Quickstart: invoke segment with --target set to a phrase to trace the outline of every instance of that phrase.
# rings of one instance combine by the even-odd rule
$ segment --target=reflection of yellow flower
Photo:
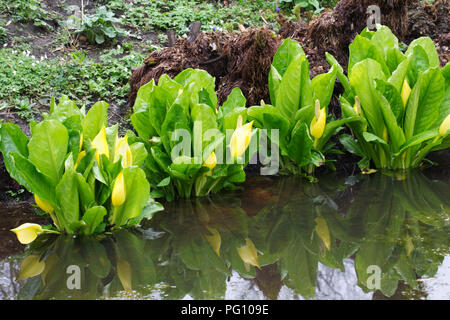
[[[237,121],[237,126],[235,131],[234,131],[230,141],[230,152],[232,157],[238,157],[245,153],[249,145],[251,136],[252,130],[253,121],[242,126],[242,118],[240,114]]]
[[[326,122],[326,112],[325,108],[320,109],[320,104],[319,100],[316,100],[315,109],[315,115],[311,123],[310,128],[311,135],[317,140],[321,138],[323,134],[325,128]]]
[[[439,132],[441,136],[445,136],[450,129],[450,113],[444,120],[441,125],[439,129]]]
[[[40,198],[35,194],[34,196],[36,204],[41,210],[49,214],[52,214],[54,210],[54,208],[46,201]]]
[[[210,156],[206,159],[203,165],[203,166],[207,167],[211,170],[213,170],[217,163],[217,159],[215,154],[213,151]]]
[[[40,274],[44,271],[45,267],[45,262],[43,261],[39,261],[41,256],[37,255],[33,255],[33,254],[28,256],[21,262],[19,275],[18,280],[22,279],[36,276]]]
[[[207,226],[206,227],[210,234],[205,234],[205,237],[207,241],[208,241],[215,253],[219,256],[220,256],[221,238],[221,237],[217,229]]]
[[[118,259],[117,264],[117,273],[120,281],[125,291],[132,291],[132,275],[131,268],[128,262],[122,259]]]
[[[99,133],[98,134],[94,139],[92,142],[92,147],[96,149],[96,159],[98,164],[100,164],[100,156],[104,154],[108,159],[109,157],[109,148],[108,146],[105,127],[103,126]]]
[[[130,147],[128,143],[128,137],[126,134],[124,138],[118,139],[116,137],[116,143],[114,157],[114,162],[118,161],[121,156],[122,158],[122,163],[123,169],[132,165],[132,153]]]
[[[401,92],[401,96],[403,103],[404,107],[406,107],[411,91],[411,89],[408,82],[407,78],[405,78],[402,88]]]
[[[322,217],[320,216],[315,219],[316,225],[315,230],[323,242],[325,246],[329,251],[331,246],[330,234],[328,226],[326,220]]]
[[[116,207],[120,206],[125,202],[126,196],[126,192],[124,178],[123,172],[120,172],[115,181],[112,193],[112,203],[114,207]]]
[[[37,237],[40,232],[42,232],[42,228],[40,225],[31,223],[25,223],[18,227],[9,231],[11,231],[15,233],[20,243],[24,244],[28,244],[34,241]]]
[[[251,239],[247,238],[246,241],[246,245],[240,248],[237,248],[238,253],[245,265],[247,270],[249,270],[249,265],[255,266],[259,268],[260,270],[260,266],[258,260],[256,247],[255,246]]]

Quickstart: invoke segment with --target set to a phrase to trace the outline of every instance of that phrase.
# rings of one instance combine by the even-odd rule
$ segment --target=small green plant
[[[102,44],[106,41],[114,40],[120,37],[126,36],[128,33],[124,30],[116,26],[117,25],[122,23],[122,20],[115,17],[113,12],[107,10],[106,6],[102,6],[98,8],[96,13],[92,15],[84,16],[82,24],[79,30],[77,30],[77,33],[84,34],[87,38],[89,42],[93,43]]]
[[[232,188],[234,183],[245,181],[244,168],[250,157],[247,151],[252,135],[251,123],[244,124],[246,118],[245,99],[239,89],[234,89],[225,103],[217,111],[217,97],[215,91],[215,79],[203,70],[186,69],[173,79],[163,74],[156,85],[153,80],[139,89],[131,118],[134,127],[148,151],[148,157],[146,162],[147,176],[152,186],[156,188],[159,196],[164,196],[170,200],[176,197],[187,198],[194,196],[204,196],[226,188]]]
[[[352,131],[352,136],[343,134],[340,138],[342,144],[351,152],[363,158],[359,163],[360,169],[369,169],[371,160],[376,168],[385,169],[406,169],[420,166],[429,152],[450,147],[450,63],[441,69],[437,51],[432,40],[426,36],[412,41],[405,54],[399,49],[398,40],[386,26],[380,26],[376,32],[364,30],[351,44],[348,71],[348,79],[343,73],[342,68],[331,55],[327,53],[327,60],[338,69],[338,76],[345,89],[344,95],[340,97],[343,119],[357,117],[363,121],[348,124]]]
[[[26,224],[14,229],[21,243],[28,243],[34,240],[39,232],[77,233],[86,235],[103,232],[107,229],[113,229],[136,225],[144,218],[149,217],[156,211],[161,210],[161,206],[150,197],[150,188],[143,170],[139,168],[145,160],[147,153],[143,144],[138,142],[129,144],[127,136],[118,138],[118,125],[107,128],[107,111],[108,105],[104,102],[97,102],[86,115],[83,109],[79,109],[71,100],[63,96],[57,105],[52,98],[49,114],[44,115],[45,120],[38,124],[30,122],[31,138],[27,137],[18,126],[10,123],[3,123],[0,129],[0,150],[3,155],[5,166],[12,178],[34,195],[36,203],[40,209],[49,215],[53,222],[53,226],[42,227],[34,224]]]
[[[270,98],[273,105],[254,106],[248,109],[248,118],[255,121],[255,127],[266,129],[279,129],[278,142],[271,137],[272,143],[278,144],[281,154],[281,168],[283,173],[304,174],[312,175],[315,167],[325,164],[332,166],[331,161],[325,159],[325,153],[338,152],[329,140],[346,122],[359,121],[357,117],[352,117],[342,120],[335,120],[328,112],[328,108],[333,92],[337,73],[337,69],[332,67],[328,73],[321,74],[310,80],[309,71],[309,65],[305,53],[297,41],[286,39],[275,54],[269,75],[269,86]]]

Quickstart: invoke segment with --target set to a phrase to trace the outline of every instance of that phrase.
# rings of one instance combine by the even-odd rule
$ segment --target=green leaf
[[[311,159],[311,151],[313,147],[313,140],[310,135],[307,125],[299,122],[293,130],[291,139],[288,146],[288,151],[291,158],[297,165],[301,167],[306,165],[310,163]]]
[[[330,102],[334,89],[335,82],[336,78],[336,70],[332,67],[328,73],[320,74],[313,78],[311,82],[311,86],[314,93],[314,101],[319,100],[321,108],[326,107],[328,111],[328,106]]]
[[[29,141],[26,135],[22,131],[19,126],[11,123],[3,123],[0,128],[0,151],[2,152],[3,156],[4,163],[7,170],[11,177],[28,190],[30,188],[25,180],[21,176],[14,165],[13,161],[9,155],[14,152],[19,154],[23,156],[24,158],[28,158],[28,150],[27,146]]]
[[[300,45],[297,41],[287,38],[283,42],[278,49],[274,56],[273,60],[272,65],[278,72],[281,77],[283,77],[286,71],[294,59],[299,55],[305,55],[305,53]],[[273,100],[272,103],[276,103]]]
[[[80,215],[78,186],[77,173],[72,169],[65,172],[61,180],[57,185],[55,191],[56,196],[59,206],[59,210],[55,209],[55,213],[59,222],[64,229],[68,233],[74,233],[75,230],[73,229],[72,224],[79,221]]]
[[[349,47],[350,54],[349,58],[348,71],[349,79],[352,75],[354,66],[359,63],[367,59],[371,59],[378,62],[380,68],[386,77],[390,76],[390,71],[386,64],[384,57],[383,49],[377,46],[370,40],[364,37],[357,35],[354,40]]]
[[[339,63],[335,58],[334,56],[327,52],[325,54],[327,62],[331,65],[330,66],[335,68],[337,72],[337,77],[339,80],[345,91],[345,92],[349,92],[350,91],[350,87],[348,79],[345,75],[342,67]]]
[[[339,138],[339,139],[341,143],[347,151],[351,153],[359,156],[363,158],[364,154],[361,148],[356,140],[351,136],[347,134],[342,134]]]
[[[378,106],[378,93],[375,89],[374,83],[374,79],[378,79],[385,80],[385,76],[380,65],[377,61],[370,59],[366,59],[354,65],[350,78],[350,83],[356,94],[359,97],[364,114],[369,124],[376,135],[382,136],[384,128],[383,118]]]
[[[92,141],[97,135],[100,131],[103,126],[107,127],[107,120],[108,105],[106,102],[100,101],[95,104],[89,111],[83,121],[83,133],[86,138]]]
[[[363,134],[362,134],[366,142],[375,142],[384,145],[388,145],[386,141],[385,141],[379,137],[369,132],[363,132]]]
[[[86,211],[82,218],[82,220],[86,223],[86,227],[83,228],[81,232],[85,235],[89,235],[94,234],[97,227],[102,223],[104,218],[107,214],[107,210],[102,206],[94,206]]]
[[[132,161],[134,166],[138,166],[139,167],[143,164],[148,155],[148,153],[143,143],[138,142],[131,145],[130,146],[131,151],[132,155]]]
[[[282,79],[279,87],[277,99],[277,108],[279,108],[282,114],[289,119],[292,119],[299,108],[308,105],[312,105],[312,91],[309,76],[309,72],[308,63],[305,55],[299,55],[293,59]]]
[[[282,78],[278,71],[277,70],[272,64],[270,69],[268,83],[269,89],[270,101],[272,105],[276,105],[276,98],[278,94],[279,86],[281,82]]]
[[[399,48],[398,44],[398,40],[397,38],[387,26],[381,26],[373,35],[371,39],[372,43],[377,47],[382,49],[384,54],[385,59],[387,58],[388,54],[388,52],[392,49],[397,49]]]
[[[439,108],[445,96],[445,91],[444,89],[445,81],[439,68],[431,68],[422,74],[421,74],[416,84],[412,90],[406,109],[405,122],[405,135],[407,139],[412,137],[412,136],[427,130],[435,123],[439,116]]]
[[[237,108],[242,108],[246,106],[246,99],[243,94],[240,88],[234,88],[231,92],[227,98],[227,100],[223,103],[222,108],[222,112],[224,116],[231,112],[232,112]]]
[[[416,39],[411,42],[405,54],[408,56],[413,53],[414,49],[418,46],[422,47],[423,49],[426,53],[428,58],[429,64],[431,68],[440,66],[440,63],[438,54],[436,48],[432,39],[428,37],[423,37]]]
[[[44,120],[44,121],[36,125],[33,131],[33,135],[30,140],[28,145],[29,155],[29,159],[40,172],[47,176],[54,185],[57,185],[61,178],[63,170],[63,165],[68,149],[68,131],[61,123],[55,120]]]
[[[34,165],[27,159],[21,155],[12,151],[10,154],[14,165],[21,177],[27,184],[22,185],[31,193],[38,195],[41,199],[45,200],[50,203],[54,207],[58,206],[57,205],[55,197],[55,188],[53,184],[48,177],[38,172]]]

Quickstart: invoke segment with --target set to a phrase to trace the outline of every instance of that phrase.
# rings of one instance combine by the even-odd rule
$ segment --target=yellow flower
[[[326,122],[326,112],[325,108],[320,109],[320,104],[319,100],[316,100],[315,109],[315,115],[311,123],[310,128],[311,135],[317,140],[321,138],[323,134],[325,128]]]
[[[122,163],[123,169],[132,165],[132,153],[130,147],[128,143],[128,137],[126,134],[124,138],[118,139],[116,137],[116,142],[114,158],[114,162],[118,161],[121,156],[122,158]]]
[[[109,157],[109,149],[106,136],[106,130],[104,125],[98,134],[94,139],[92,142],[92,147],[96,149],[96,159],[98,164],[100,164],[100,156],[104,154],[108,159]]]
[[[361,116],[363,115],[360,102],[358,95],[357,97],[356,95],[355,99],[355,103],[353,107],[354,111],[359,115]]]
[[[115,181],[112,193],[112,203],[114,207],[116,207],[120,206],[125,202],[126,196],[125,184],[124,179],[123,172],[120,172]]]
[[[49,214],[52,214],[54,210],[54,209],[51,205],[51,204],[44,200],[40,198],[35,194],[34,196],[36,204],[41,210]]]
[[[441,136],[445,136],[450,129],[450,113],[444,120],[441,125],[439,129],[439,132]]]
[[[42,228],[40,225],[31,223],[25,223],[18,227],[9,231],[11,231],[15,233],[20,243],[24,244],[28,244],[34,241],[37,237],[40,232],[42,232]]]
[[[86,151],[84,150],[82,151],[78,154],[78,155],[76,163],[74,169],[75,167],[75,171],[76,170],[78,166],[81,161],[85,156],[86,155]]]
[[[83,144],[84,138],[83,134],[81,134],[80,137],[79,153],[80,152],[81,152]]]
[[[251,265],[258,267],[260,270],[260,266],[258,262],[257,251],[255,246],[251,239],[247,238],[246,241],[246,245],[242,247],[237,249],[239,255],[243,261],[247,269],[249,270],[248,266]]]
[[[253,121],[242,126],[242,118],[240,114],[237,121],[237,126],[231,138],[230,143],[230,152],[232,157],[238,157],[245,153],[249,145],[251,137]]]
[[[411,89],[408,82],[407,78],[405,78],[402,88],[401,92],[401,96],[404,106],[405,107],[406,107],[411,91]]]
[[[203,166],[207,167],[211,170],[213,170],[217,163],[217,159],[215,154],[213,151],[210,156],[206,159],[203,165]]]
[[[36,276],[40,274],[44,271],[45,267],[45,262],[43,261],[39,261],[41,256],[37,255],[29,255],[21,262],[19,275],[18,280],[22,279]]]

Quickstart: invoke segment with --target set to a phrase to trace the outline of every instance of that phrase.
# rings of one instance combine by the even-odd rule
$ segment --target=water
[[[320,183],[310,183],[294,178],[278,178],[256,177],[248,180],[244,190],[191,201],[178,201],[165,204],[166,210],[147,222],[140,229],[123,230],[99,237],[77,238],[66,236],[41,236],[23,252],[20,246],[3,255],[0,261],[0,299],[389,299],[450,299],[450,190],[448,182],[434,180],[417,171],[408,175],[407,180],[380,174],[342,179],[334,176],[321,177]],[[249,238],[256,251],[238,249],[249,243]],[[11,240],[1,242],[1,246],[8,246]]]

